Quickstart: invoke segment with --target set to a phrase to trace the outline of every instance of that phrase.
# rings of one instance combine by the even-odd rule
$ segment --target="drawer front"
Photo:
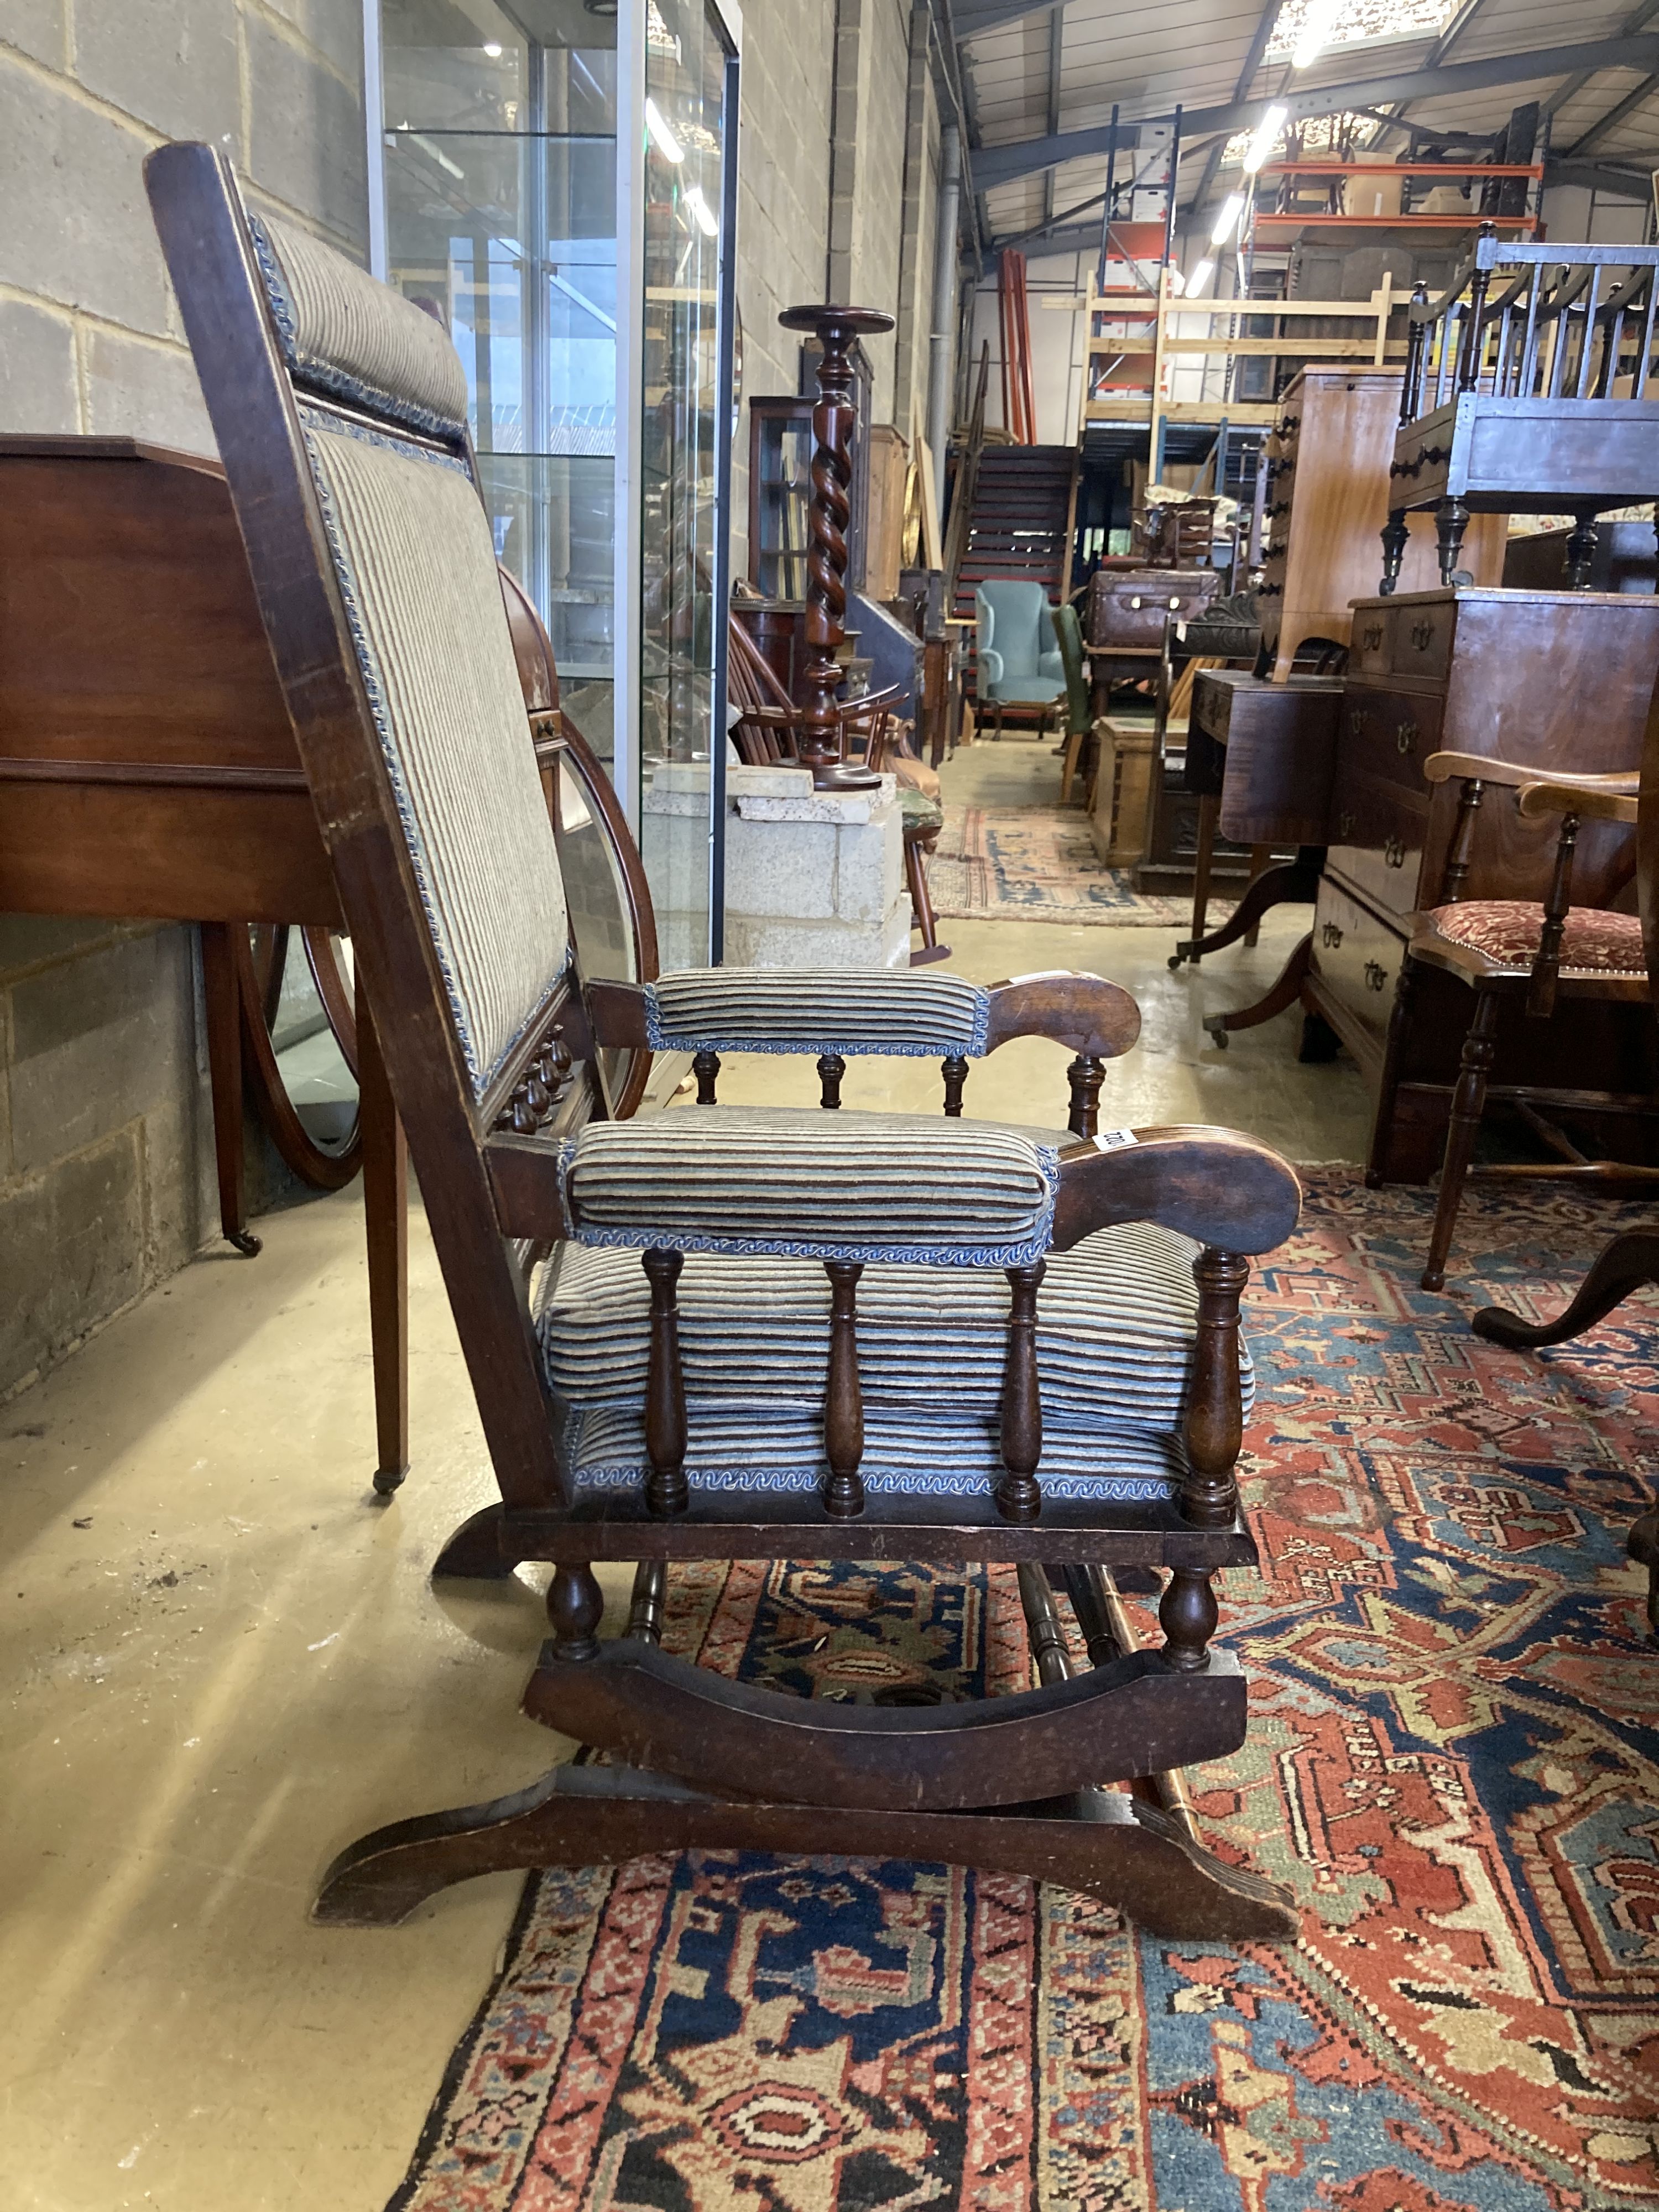
[[[1426,790],[1420,797],[1393,783],[1367,775],[1345,760],[1338,770],[1331,811],[1333,837],[1328,864],[1387,911],[1402,916],[1414,910],[1419,902],[1424,852],[1429,831],[1430,804]]]
[[[1349,665],[1352,672],[1380,675],[1389,673],[1388,646],[1389,632],[1387,605],[1365,601],[1354,608]]]
[[[1422,765],[1438,747],[1444,714],[1444,699],[1433,694],[1399,692],[1350,683],[1345,690],[1339,743],[1341,760],[1364,774],[1398,784],[1415,794],[1427,798]]]
[[[1349,669],[1356,675],[1404,677],[1432,680],[1444,678],[1449,669],[1456,603],[1451,592],[1405,602],[1373,599],[1355,603]]]
[[[1380,1043],[1386,1034],[1407,941],[1402,932],[1392,927],[1328,875],[1322,881],[1316,903],[1313,935],[1313,963],[1316,973],[1349,1012]]]
[[[1189,723],[1224,746],[1228,740],[1236,684],[1220,679],[1220,672],[1200,670],[1194,678]]]
[[[1202,612],[1215,595],[1220,580],[1217,570],[1098,573],[1093,581],[1089,603],[1089,643],[1095,647],[1161,647],[1166,620],[1189,621]]]

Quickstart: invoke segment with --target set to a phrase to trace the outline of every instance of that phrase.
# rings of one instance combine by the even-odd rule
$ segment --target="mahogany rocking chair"
[[[642,986],[586,979],[573,951],[465,425],[462,368],[440,326],[318,241],[246,210],[228,162],[209,146],[177,144],[151,155],[146,179],[474,1387],[501,1498],[451,1538],[438,1573],[506,1575],[523,1560],[551,1560],[550,1637],[529,1681],[526,1710],[616,1762],[562,1767],[518,1796],[402,1822],[362,1838],[335,1860],[315,1908],[324,1920],[385,1924],[447,1884],[498,1868],[585,1863],[692,1845],[942,1859],[1055,1879],[1115,1902],[1148,1927],[1182,1938],[1288,1936],[1297,1925],[1286,1892],[1202,1849],[1188,1814],[1113,1788],[1234,1751],[1246,1734],[1245,1680],[1214,1638],[1216,1571],[1255,1560],[1234,1479],[1250,1373],[1238,1326],[1249,1256],[1278,1246],[1297,1218],[1297,1177],[1264,1146],[1218,1129],[1169,1127],[1089,1135],[1105,1063],[1137,1037],[1134,1001],[1109,981],[1061,974],[987,988],[935,972],[684,972]],[[659,1650],[665,1577],[673,1561],[802,1558],[1017,1562],[1040,1687],[939,1709],[855,1708],[729,1682]],[[947,1089],[945,1117],[726,1109],[611,1119],[603,1051],[623,1048],[939,1054]],[[1075,1051],[1069,1129],[1010,1127],[959,1118],[967,1064],[1009,1037],[1038,1033]],[[1105,1576],[1109,1567],[1164,1568],[1161,1650],[1137,1650]],[[603,1641],[596,1561],[638,1562],[627,1632]],[[946,1401],[908,1358],[920,1313],[954,1386]],[[1073,1672],[1049,1579],[1069,1590],[1094,1664]]]

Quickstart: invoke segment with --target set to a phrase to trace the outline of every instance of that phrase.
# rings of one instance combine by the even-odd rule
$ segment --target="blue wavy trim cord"
[[[1053,1475],[1037,1470],[1045,1498],[1106,1499],[1124,1502],[1164,1502],[1179,1494],[1176,1480],[1142,1477]],[[687,1480],[693,1490],[734,1490],[797,1494],[815,1491],[828,1474],[827,1462],[808,1468],[766,1473],[741,1466],[713,1469],[686,1469]],[[866,1492],[900,1495],[992,1496],[997,1479],[989,1475],[957,1475],[874,1470],[861,1466],[860,1477]],[[574,1477],[579,1489],[621,1490],[644,1483],[650,1470],[641,1464],[576,1468]]]

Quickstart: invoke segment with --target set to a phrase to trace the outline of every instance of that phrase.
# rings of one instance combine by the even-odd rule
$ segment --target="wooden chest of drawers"
[[[1433,750],[1448,750],[1596,772],[1637,765],[1659,659],[1659,597],[1468,589],[1358,602],[1337,737],[1327,865],[1316,908],[1304,1005],[1330,1023],[1377,1087],[1399,970],[1414,912],[1437,904],[1459,804],[1456,783],[1428,786],[1421,765]],[[1531,1023],[1506,1010],[1492,1080],[1638,1094],[1659,1091],[1659,1031],[1648,1008],[1576,1007],[1571,1023]],[[1402,1044],[1401,1083],[1391,1115],[1373,1131],[1372,1168],[1382,1180],[1420,1180],[1436,1170],[1470,1000],[1451,978],[1425,972]],[[1541,899],[1548,885],[1559,824],[1522,821],[1511,791],[1491,787],[1480,812],[1464,897]],[[1631,832],[1613,823],[1585,823],[1579,836],[1573,884],[1576,903],[1611,903],[1629,866]]]
[[[1350,601],[1376,592],[1382,568],[1382,531],[1388,519],[1390,465],[1401,400],[1402,371],[1316,366],[1304,369],[1286,389],[1280,420],[1267,445],[1271,473],[1266,514],[1268,525],[1259,605],[1264,640],[1275,655],[1274,676],[1282,680],[1301,646],[1311,639],[1350,644]],[[1502,517],[1485,517],[1470,526],[1460,558],[1478,583],[1497,584],[1501,580],[1506,526]],[[1413,517],[1399,588],[1407,592],[1437,586],[1439,573],[1432,517]]]

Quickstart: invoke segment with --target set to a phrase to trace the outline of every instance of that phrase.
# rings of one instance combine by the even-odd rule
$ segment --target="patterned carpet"
[[[1531,1358],[1472,1337],[1467,1313],[1492,1299],[1546,1313],[1606,1237],[1638,1213],[1551,1194],[1468,1200],[1453,1300],[1415,1289],[1430,1210],[1425,1193],[1368,1194],[1348,1170],[1315,1171],[1304,1224],[1252,1285],[1249,1326],[1262,1383],[1247,1490],[1265,1565],[1226,1577],[1222,1623],[1253,1679],[1252,1731],[1243,1752],[1192,1776],[1212,1846],[1291,1885],[1304,1917],[1299,1944],[1227,1948],[1135,1937],[1109,1911],[1066,1892],[934,1867],[702,1855],[530,1880],[503,1972],[455,2056],[397,2206],[403,2212],[860,2212],[879,2206],[1091,2212],[1547,2212],[1659,2203],[1659,1654],[1645,1638],[1643,1577],[1622,1547],[1656,1474],[1655,1305],[1633,1304],[1584,1342]],[[944,1676],[1003,1691],[1024,1685],[1023,1627],[1011,1574],[951,1582],[902,1569],[689,1569],[674,1587],[672,1643],[714,1667],[802,1689]]]
[[[1049,921],[1072,925],[1168,927],[1186,934],[1191,919],[1192,900],[1138,893],[1128,872],[1103,867],[1091,842],[1088,817],[1079,808],[947,806],[936,853],[927,861],[929,887],[936,913],[943,918],[988,918]],[[1232,901],[1220,898],[1209,903],[1209,925],[1216,927],[1231,909]]]

